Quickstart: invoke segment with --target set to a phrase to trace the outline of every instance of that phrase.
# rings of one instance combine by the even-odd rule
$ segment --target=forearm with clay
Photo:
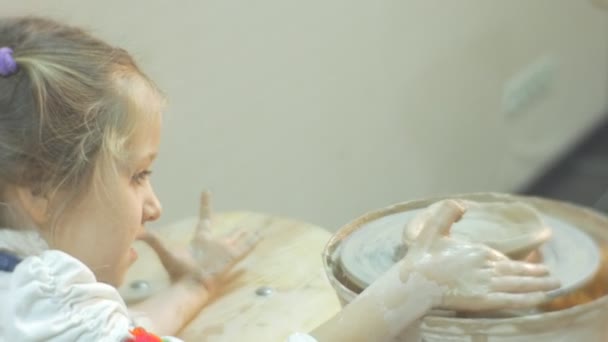
[[[440,303],[442,294],[445,290],[438,284],[427,279],[418,272],[405,270],[403,264],[399,263],[392,268],[377,281],[370,286],[338,314],[311,333],[319,342],[344,341],[362,342],[367,341],[391,341],[396,337],[406,328],[417,322],[428,310]]]

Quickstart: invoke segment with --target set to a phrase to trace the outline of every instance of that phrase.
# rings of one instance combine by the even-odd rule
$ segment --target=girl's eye
[[[147,180],[150,175],[151,175],[152,171],[150,170],[145,170],[141,172],[140,172],[133,176],[133,180],[136,184],[140,184]]]

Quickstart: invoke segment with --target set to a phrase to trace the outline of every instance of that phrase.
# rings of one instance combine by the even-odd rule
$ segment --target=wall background
[[[255,210],[303,219],[333,230],[360,213],[395,202],[441,193],[477,191],[514,191],[523,186],[599,121],[608,108],[608,12],[593,6],[590,1],[552,0],[525,1],[467,0],[450,2],[438,0],[337,0],[179,1],[133,1],[23,0],[3,3],[3,15],[42,14],[87,27],[113,43],[127,48],[170,97],[160,158],[155,167],[154,182],[166,212],[158,225],[196,214],[199,190],[209,188],[215,192],[217,210]],[[540,60],[549,59],[554,65],[552,86],[535,103],[512,115],[504,115],[502,99],[506,83],[517,73]]]

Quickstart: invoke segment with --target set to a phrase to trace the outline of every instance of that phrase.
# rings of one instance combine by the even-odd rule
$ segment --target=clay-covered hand
[[[204,191],[201,196],[199,219],[194,235],[191,241],[191,252],[196,261],[198,266],[204,271],[204,277],[213,278],[220,276],[230,269],[238,262],[247,256],[259,242],[260,238],[258,234],[247,230],[239,229],[234,230],[226,236],[216,237],[212,234],[212,216],[210,202],[210,192]]]
[[[140,238],[154,249],[163,265],[173,281],[188,277],[200,282],[211,292],[215,291],[223,278],[234,266],[251,252],[259,241],[258,234],[243,230],[237,230],[225,236],[219,237],[213,236],[211,228],[210,192],[203,192],[201,198],[199,218],[190,246],[190,251],[173,251],[167,248],[160,238],[155,234],[148,232]]]
[[[418,273],[441,288],[441,295],[434,299],[434,306],[461,311],[476,311],[533,307],[547,300],[547,292],[560,286],[559,281],[550,277],[548,269],[543,265],[510,260],[504,255],[484,245],[461,241],[450,237],[450,227],[461,218],[465,212],[467,203],[456,200],[444,200],[431,205],[412,222],[421,225],[420,234],[401,262],[401,279],[406,280],[412,273]]]

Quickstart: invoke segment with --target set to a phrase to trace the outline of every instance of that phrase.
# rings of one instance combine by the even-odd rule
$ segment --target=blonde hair
[[[136,126],[145,121],[154,119],[151,115],[159,115],[164,98],[156,86],[138,67],[133,59],[125,50],[111,46],[80,29],[43,18],[25,17],[21,18],[0,18],[0,47],[12,47],[19,70],[14,74],[7,77],[0,77],[0,196],[8,186],[13,185],[28,187],[42,194],[53,195],[59,191],[68,194],[74,199],[90,186],[94,172],[100,161],[125,161],[128,141]],[[0,224],[6,224],[6,213],[0,216]],[[141,98],[143,91],[149,95]]]

